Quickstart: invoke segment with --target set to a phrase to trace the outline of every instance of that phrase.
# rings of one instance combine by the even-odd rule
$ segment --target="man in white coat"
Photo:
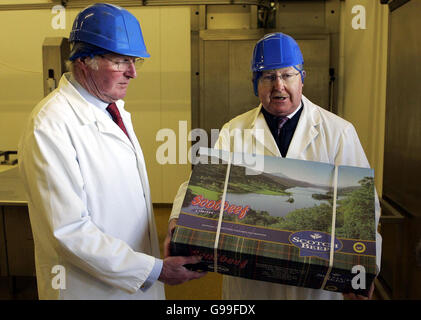
[[[70,59],[72,72],[64,74],[57,89],[42,100],[33,110],[19,145],[19,166],[28,196],[29,214],[34,237],[37,282],[39,299],[165,299],[163,283],[177,284],[203,276],[203,273],[189,271],[182,265],[199,261],[198,257],[174,257],[161,260],[145,164],[141,148],[132,127],[130,115],[124,108],[123,98],[130,80],[137,77],[136,66],[148,55],[139,23],[133,15],[123,8],[106,4],[95,4],[81,11],[74,22],[70,37],[72,44]]]
[[[355,130],[352,124],[314,104],[301,94],[305,76],[303,68],[303,59],[300,48],[293,38],[280,32],[267,35],[258,41],[254,49],[252,61],[253,80],[254,90],[261,102],[258,107],[236,117],[224,125],[216,143],[215,148],[233,152],[260,153],[266,155],[322,162],[331,164],[370,167]],[[223,299],[343,299],[343,295],[339,293],[278,284],[228,276],[223,276]],[[188,183],[181,185],[174,201],[166,242],[167,248],[180,211]],[[381,237],[377,232],[377,266],[380,271]],[[380,215],[379,202],[376,195],[376,225],[377,227]],[[365,299],[365,297],[347,293],[347,299]],[[238,134],[239,131],[244,133],[247,129],[254,134]],[[371,295],[375,286],[371,286]]]

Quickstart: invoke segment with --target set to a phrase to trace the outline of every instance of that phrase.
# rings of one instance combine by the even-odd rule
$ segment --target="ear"
[[[304,86],[304,80],[306,76],[306,71],[304,70],[300,73],[302,73],[302,86]]]
[[[86,71],[86,68],[88,68],[88,66],[85,62],[85,58],[77,58],[75,61],[75,63],[80,70]]]

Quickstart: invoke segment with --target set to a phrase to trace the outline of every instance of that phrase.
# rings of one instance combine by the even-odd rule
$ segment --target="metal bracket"
[[[12,160],[11,161],[9,156],[12,154],[17,154],[17,151],[0,151],[0,157],[3,156],[5,160],[1,161],[0,160],[0,164],[10,165],[14,165],[18,163],[18,160],[16,159]]]

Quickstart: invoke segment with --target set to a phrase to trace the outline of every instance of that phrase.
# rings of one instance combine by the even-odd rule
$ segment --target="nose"
[[[128,67],[129,68],[125,71],[125,75],[130,78],[136,78],[137,76],[137,72],[135,66],[135,65],[132,61]]]
[[[277,76],[273,83],[274,88],[277,90],[281,91],[285,86],[285,84],[282,78],[280,77],[282,76]]]

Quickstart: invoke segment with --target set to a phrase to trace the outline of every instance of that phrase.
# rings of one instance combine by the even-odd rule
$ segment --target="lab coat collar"
[[[289,148],[286,157],[291,158],[300,158],[301,155],[310,144],[318,135],[321,121],[320,114],[314,106],[312,102],[302,95],[303,110]],[[252,122],[253,134],[257,142],[263,144],[265,149],[265,154],[281,157],[281,155],[274,138],[261,111],[262,105],[261,103],[258,108],[257,107]],[[263,135],[258,135],[256,129],[263,129]]]
[[[104,112],[84,98],[72,84],[69,80],[72,74],[68,73],[65,73],[62,77],[59,84],[59,88],[64,94],[70,105],[83,125],[95,124],[100,132],[113,135],[123,141],[132,148],[134,148],[133,144],[119,127],[115,124],[111,118],[107,116]],[[124,109],[124,100],[119,100],[115,102],[119,110],[131,140],[133,140],[134,134],[133,129],[130,124],[131,122],[131,114]]]
[[[286,157],[291,158],[298,159],[302,158],[301,156],[314,139],[319,135],[321,121],[321,117],[319,112],[313,103],[309,100],[302,94],[303,110],[299,120],[289,148]]]
[[[274,138],[266,121],[262,112],[261,111],[262,105],[261,103],[257,109],[256,108],[256,113],[252,122],[252,132],[256,140],[256,143],[259,143],[263,145],[265,149],[266,149],[264,153],[268,155],[271,155],[280,157],[281,155]],[[260,130],[263,129],[263,134],[259,134],[257,130]],[[256,145],[256,149],[260,148]]]

